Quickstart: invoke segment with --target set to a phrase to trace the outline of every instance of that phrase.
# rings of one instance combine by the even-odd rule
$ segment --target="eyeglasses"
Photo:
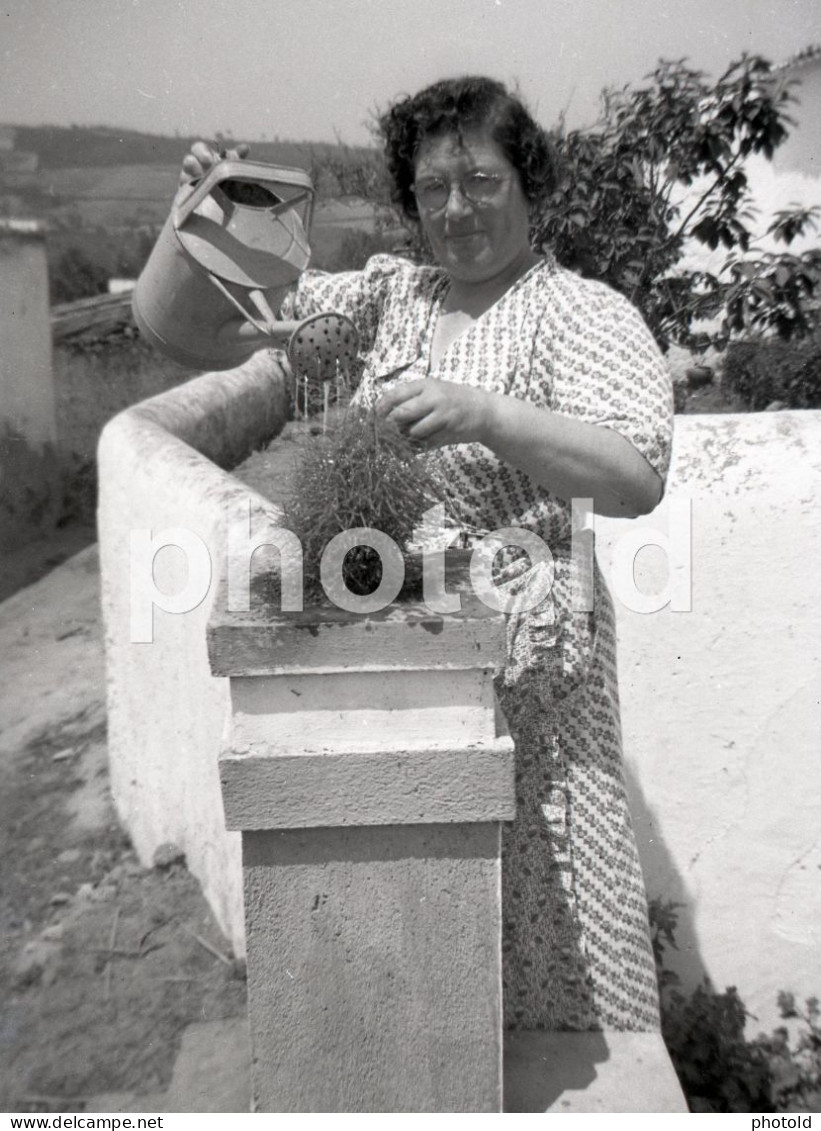
[[[433,178],[414,183],[411,187],[420,208],[427,212],[436,212],[445,208],[449,200],[453,186],[457,186],[462,197],[471,204],[481,207],[488,205],[496,198],[505,182],[501,176],[476,170],[468,173],[462,179],[450,183],[438,178]]]

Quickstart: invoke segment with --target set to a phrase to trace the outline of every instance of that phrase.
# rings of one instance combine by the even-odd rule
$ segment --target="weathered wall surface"
[[[0,308],[0,431],[6,424],[23,436],[30,445],[39,446],[56,441],[55,397],[51,363],[51,334],[49,316],[48,278],[43,227],[34,221],[3,220],[0,224],[0,288],[3,298]]]
[[[783,67],[781,72],[787,79],[795,82],[792,92],[797,101],[790,107],[790,116],[794,122],[787,139],[776,151],[774,158],[775,167],[780,172],[799,172],[817,179],[821,176],[821,53],[817,49]]]
[[[48,279],[43,227],[38,222],[0,218],[0,544],[19,543],[39,527],[46,529],[54,523],[59,505],[58,476],[56,464],[56,423],[49,315]]]
[[[821,665],[821,621],[817,565],[821,551],[821,413],[784,412],[749,415],[678,418],[674,462],[666,498],[653,516],[628,525],[669,532],[671,510],[690,500],[692,611],[633,612],[616,593],[625,749],[641,853],[650,894],[682,901],[679,953],[671,963],[691,980],[707,973],[719,989],[734,984],[763,1029],[777,1023],[776,992],[790,988],[800,995],[818,994],[821,983]],[[667,582],[667,565],[661,550],[647,548],[636,559],[636,581],[646,593],[660,592]],[[628,524],[597,519],[600,557],[605,563]]]
[[[597,519],[599,549],[618,607],[625,747],[638,836],[650,894],[683,902],[675,965],[691,981],[707,972],[719,988],[735,984],[763,1028],[776,1023],[775,996],[781,988],[808,995],[819,991],[821,760],[817,757],[821,730],[821,631],[816,564],[821,556],[821,413],[783,413],[678,418],[674,464],[665,499],[655,515],[632,522]],[[117,806],[144,860],[165,840],[182,846],[234,945],[243,946],[238,840],[224,829],[217,768],[227,697],[225,681],[211,677],[206,656],[205,626],[217,575],[200,606],[182,615],[154,612],[154,644],[129,642],[128,530],[183,525],[217,548],[227,505],[252,493],[214,466],[221,439],[234,446],[272,426],[260,419],[267,395],[264,381],[247,366],[233,374],[210,375],[123,414],[107,427],[102,440],[101,556],[108,649],[112,779]],[[692,549],[674,571],[680,587],[691,576],[691,611],[635,612],[636,597],[623,577],[620,590],[608,561],[629,530],[669,531],[670,516],[690,502]],[[660,549],[646,548],[636,558],[636,582],[648,595],[665,589],[668,562]],[[186,581],[177,550],[164,549],[157,556],[158,582],[172,592]]]

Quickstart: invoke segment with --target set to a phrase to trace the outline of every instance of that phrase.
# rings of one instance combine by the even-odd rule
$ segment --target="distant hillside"
[[[47,245],[53,302],[64,302],[103,291],[110,276],[137,277],[168,214],[177,189],[180,163],[195,139],[154,135],[105,127],[29,127],[0,124],[0,213],[44,220],[48,231]],[[266,163],[306,169],[312,177],[318,195],[311,237],[314,264],[331,270],[363,265],[368,254],[390,247],[403,236],[394,226],[382,232],[372,200],[379,199],[379,157],[373,148],[276,140],[250,142],[253,158]],[[11,158],[28,154],[37,167],[28,169]],[[234,139],[222,138],[218,141],[230,149]]]
[[[96,127],[16,126],[11,123],[8,128],[14,131],[16,150],[37,154],[40,169],[149,165],[178,165],[195,138],[161,136],[110,127]],[[339,155],[341,147],[333,144],[302,141],[241,139],[251,142],[254,158],[265,162],[306,168],[332,154]],[[366,147],[346,147],[345,152],[352,156],[369,153]],[[229,146],[235,142],[233,138],[219,139]]]

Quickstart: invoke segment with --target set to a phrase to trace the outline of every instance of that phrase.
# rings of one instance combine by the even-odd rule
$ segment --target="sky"
[[[570,127],[595,121],[599,93],[604,86],[639,82],[661,58],[685,58],[714,77],[743,52],[756,52],[778,64],[810,44],[821,43],[821,1],[813,0],[94,0],[0,0],[0,122],[21,125],[106,125],[158,133],[213,137],[218,131],[249,140],[275,137],[360,144],[369,141],[368,120],[400,93],[410,93],[439,78],[460,73],[485,73],[517,86],[543,125],[554,125],[563,112]]]

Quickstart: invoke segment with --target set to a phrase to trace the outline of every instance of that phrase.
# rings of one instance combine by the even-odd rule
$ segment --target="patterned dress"
[[[441,464],[459,522],[480,534],[510,526],[528,527],[547,543],[554,557],[554,582],[546,598],[532,612],[508,616],[508,657],[496,680],[497,694],[515,743],[517,816],[503,827],[503,984],[506,1027],[532,1029],[655,1029],[659,1024],[656,978],[648,931],[646,898],[623,781],[613,605],[597,566],[592,570],[592,600],[573,601],[574,585],[583,584],[571,555],[571,508],[478,443],[439,449]],[[668,469],[672,424],[672,391],[668,371],[650,334],[634,307],[612,290],[559,268],[550,256],[539,262],[447,349],[433,368],[430,341],[449,280],[442,270],[378,255],[360,273],[304,273],[281,314],[291,319],[330,309],[351,316],[361,335],[362,374],[356,397],[367,403],[396,380],[430,376],[513,396],[624,435],[664,478]],[[519,563],[513,558],[507,572],[515,582]]]

